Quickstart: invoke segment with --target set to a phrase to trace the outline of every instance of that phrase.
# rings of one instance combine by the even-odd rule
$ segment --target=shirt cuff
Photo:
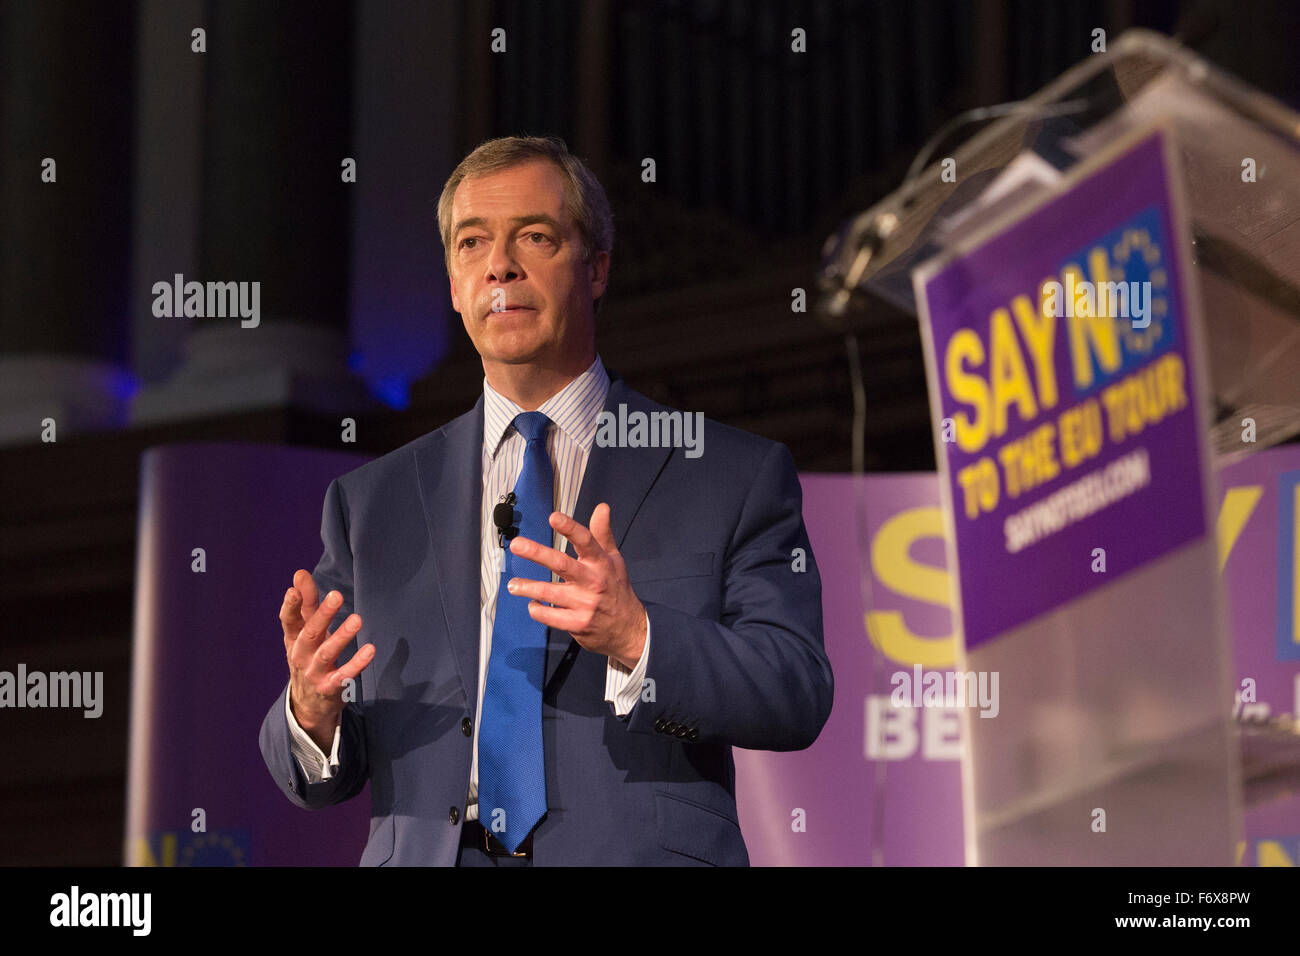
[[[301,726],[297,722],[290,707],[289,694],[285,694],[286,701],[285,712],[291,734],[291,749],[301,768],[308,784],[319,783],[330,779],[339,767],[338,752],[340,741],[341,721],[335,730],[331,752],[328,758]]]
[[[651,627],[647,611],[646,616],[646,638],[642,653],[636,665],[630,670],[611,657],[607,658],[607,666],[605,700],[614,705],[615,714],[620,717],[626,716],[632,709],[641,695],[647,665],[651,639]]]

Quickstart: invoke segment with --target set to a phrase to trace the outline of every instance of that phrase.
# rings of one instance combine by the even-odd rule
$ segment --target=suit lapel
[[[611,509],[611,532],[620,550],[628,530],[649,491],[673,451],[669,448],[640,447],[636,448],[603,447],[593,442],[573,516],[583,526],[589,526],[592,511],[598,503],[607,502]],[[617,417],[620,404],[626,405],[628,413],[635,411],[649,412],[663,409],[629,388],[622,380],[611,373],[611,383],[603,409]],[[549,688],[563,659],[576,657],[577,643],[565,632],[552,632],[549,636],[545,687]],[[572,544],[567,544],[566,553],[576,557]]]
[[[468,702],[477,700],[480,630],[479,571],[481,548],[481,529],[483,402],[482,394],[473,410],[442,427],[431,441],[414,453],[430,540],[430,552],[441,597],[447,638],[459,669]]]

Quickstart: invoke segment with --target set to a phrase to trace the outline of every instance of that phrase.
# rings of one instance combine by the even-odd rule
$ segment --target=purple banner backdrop
[[[1228,596],[1238,690],[1237,710],[1247,719],[1264,719],[1284,714],[1300,715],[1300,526],[1297,490],[1300,486],[1300,446],[1285,446],[1258,453],[1223,469],[1217,477],[1220,488],[1219,536],[1220,562]],[[1294,744],[1290,749],[1291,769],[1250,779],[1252,766],[1246,763],[1246,843],[1239,850],[1239,861],[1251,865],[1300,865],[1300,778]]]
[[[890,703],[890,674],[921,664],[928,670],[953,667],[956,657],[937,478],[934,474],[866,476],[865,499],[868,551],[857,529],[852,476],[803,474],[804,518],[822,579],[825,642],[836,680],[832,716],[814,746],[796,754],[735,750],[739,817],[753,865],[868,865],[874,862],[886,865],[960,865],[963,861],[959,731],[956,712],[940,708],[893,708]],[[865,608],[858,574],[871,549],[876,553],[871,572],[873,607]]]
[[[257,745],[262,718],[288,680],[282,633],[276,616],[295,569],[313,570],[320,556],[320,512],[329,481],[369,460],[359,455],[261,445],[208,443],[151,448],[142,459],[125,862],[129,865],[355,865],[364,847],[369,821],[369,792],[340,806],[312,813],[291,805],[271,782]],[[205,832],[195,832],[200,810]]]
[[[931,403],[952,429],[938,445],[946,460],[962,594],[962,621],[968,650],[1205,535],[1200,434],[1194,401],[1199,389],[1189,348],[1178,236],[1173,221],[1162,134],[1155,134],[989,240],[924,279],[925,329],[930,349]],[[988,599],[1008,580],[1034,581],[1012,601]],[[1098,547],[1105,550],[1106,574],[1086,573]],[[1099,298],[1112,286],[1125,292],[1104,309]]]
[[[362,456],[254,445],[202,444],[153,449],[143,461],[130,779],[125,857],[128,863],[167,865],[356,865],[368,830],[368,795],[319,813],[290,805],[268,778],[256,744],[261,718],[285,681],[282,639],[273,617],[294,568],[313,568],[319,556],[319,509],[329,480],[365,462]],[[822,578],[826,644],[836,676],[835,707],[816,745],[796,754],[736,750],[738,812],[755,865],[861,865],[876,862],[892,865],[959,865],[963,862],[958,729],[954,713],[940,708],[892,708],[889,676],[920,664],[926,672],[951,668],[955,653],[937,475],[870,475],[865,480],[866,542],[855,525],[851,476],[804,474],[804,515]],[[1220,523],[1239,676],[1255,680],[1255,705],[1274,715],[1300,709],[1300,633],[1297,629],[1300,447],[1265,451],[1221,472]],[[1281,795],[1247,811],[1242,863],[1300,863],[1300,797]],[[870,560],[871,608],[864,607],[858,573],[863,559]],[[203,810],[206,833],[194,833],[195,810]],[[204,571],[196,572],[194,548],[203,548]]]
[[[790,754],[736,750],[737,796],[741,823],[754,865],[837,865],[871,863],[873,822],[880,811],[878,860],[886,865],[962,865],[961,771],[932,708],[897,708],[898,720],[879,713],[872,723],[870,697],[882,697],[888,711],[889,674],[923,663],[924,671],[946,670],[952,623],[945,572],[938,476],[931,474],[867,476],[868,541],[862,549],[852,519],[852,477],[839,475],[803,475],[804,513],[823,583],[826,642],[837,682],[831,719],[812,749]],[[1219,472],[1219,533],[1238,680],[1252,679],[1255,700],[1237,704],[1259,718],[1300,712],[1300,452],[1295,446],[1266,450]],[[1294,769],[1271,789],[1252,784],[1238,860],[1245,865],[1300,865],[1300,801]],[[857,577],[861,555],[874,554],[872,612],[865,616]]]

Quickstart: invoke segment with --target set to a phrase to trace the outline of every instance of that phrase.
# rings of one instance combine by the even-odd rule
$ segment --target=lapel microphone
[[[508,541],[518,534],[518,527],[514,525],[515,517],[514,505],[517,501],[516,494],[512,491],[503,496],[502,501],[495,506],[493,512],[493,520],[497,529],[499,545],[504,549]]]

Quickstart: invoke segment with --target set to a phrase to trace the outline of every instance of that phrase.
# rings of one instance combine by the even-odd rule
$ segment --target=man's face
[[[560,370],[594,356],[594,299],[604,293],[609,259],[607,252],[594,255],[590,264],[582,262],[581,235],[565,209],[564,178],[551,162],[538,159],[499,172],[467,178],[458,185],[452,207],[452,231],[449,275],[453,307],[461,314],[466,330],[486,366],[533,364]]]

